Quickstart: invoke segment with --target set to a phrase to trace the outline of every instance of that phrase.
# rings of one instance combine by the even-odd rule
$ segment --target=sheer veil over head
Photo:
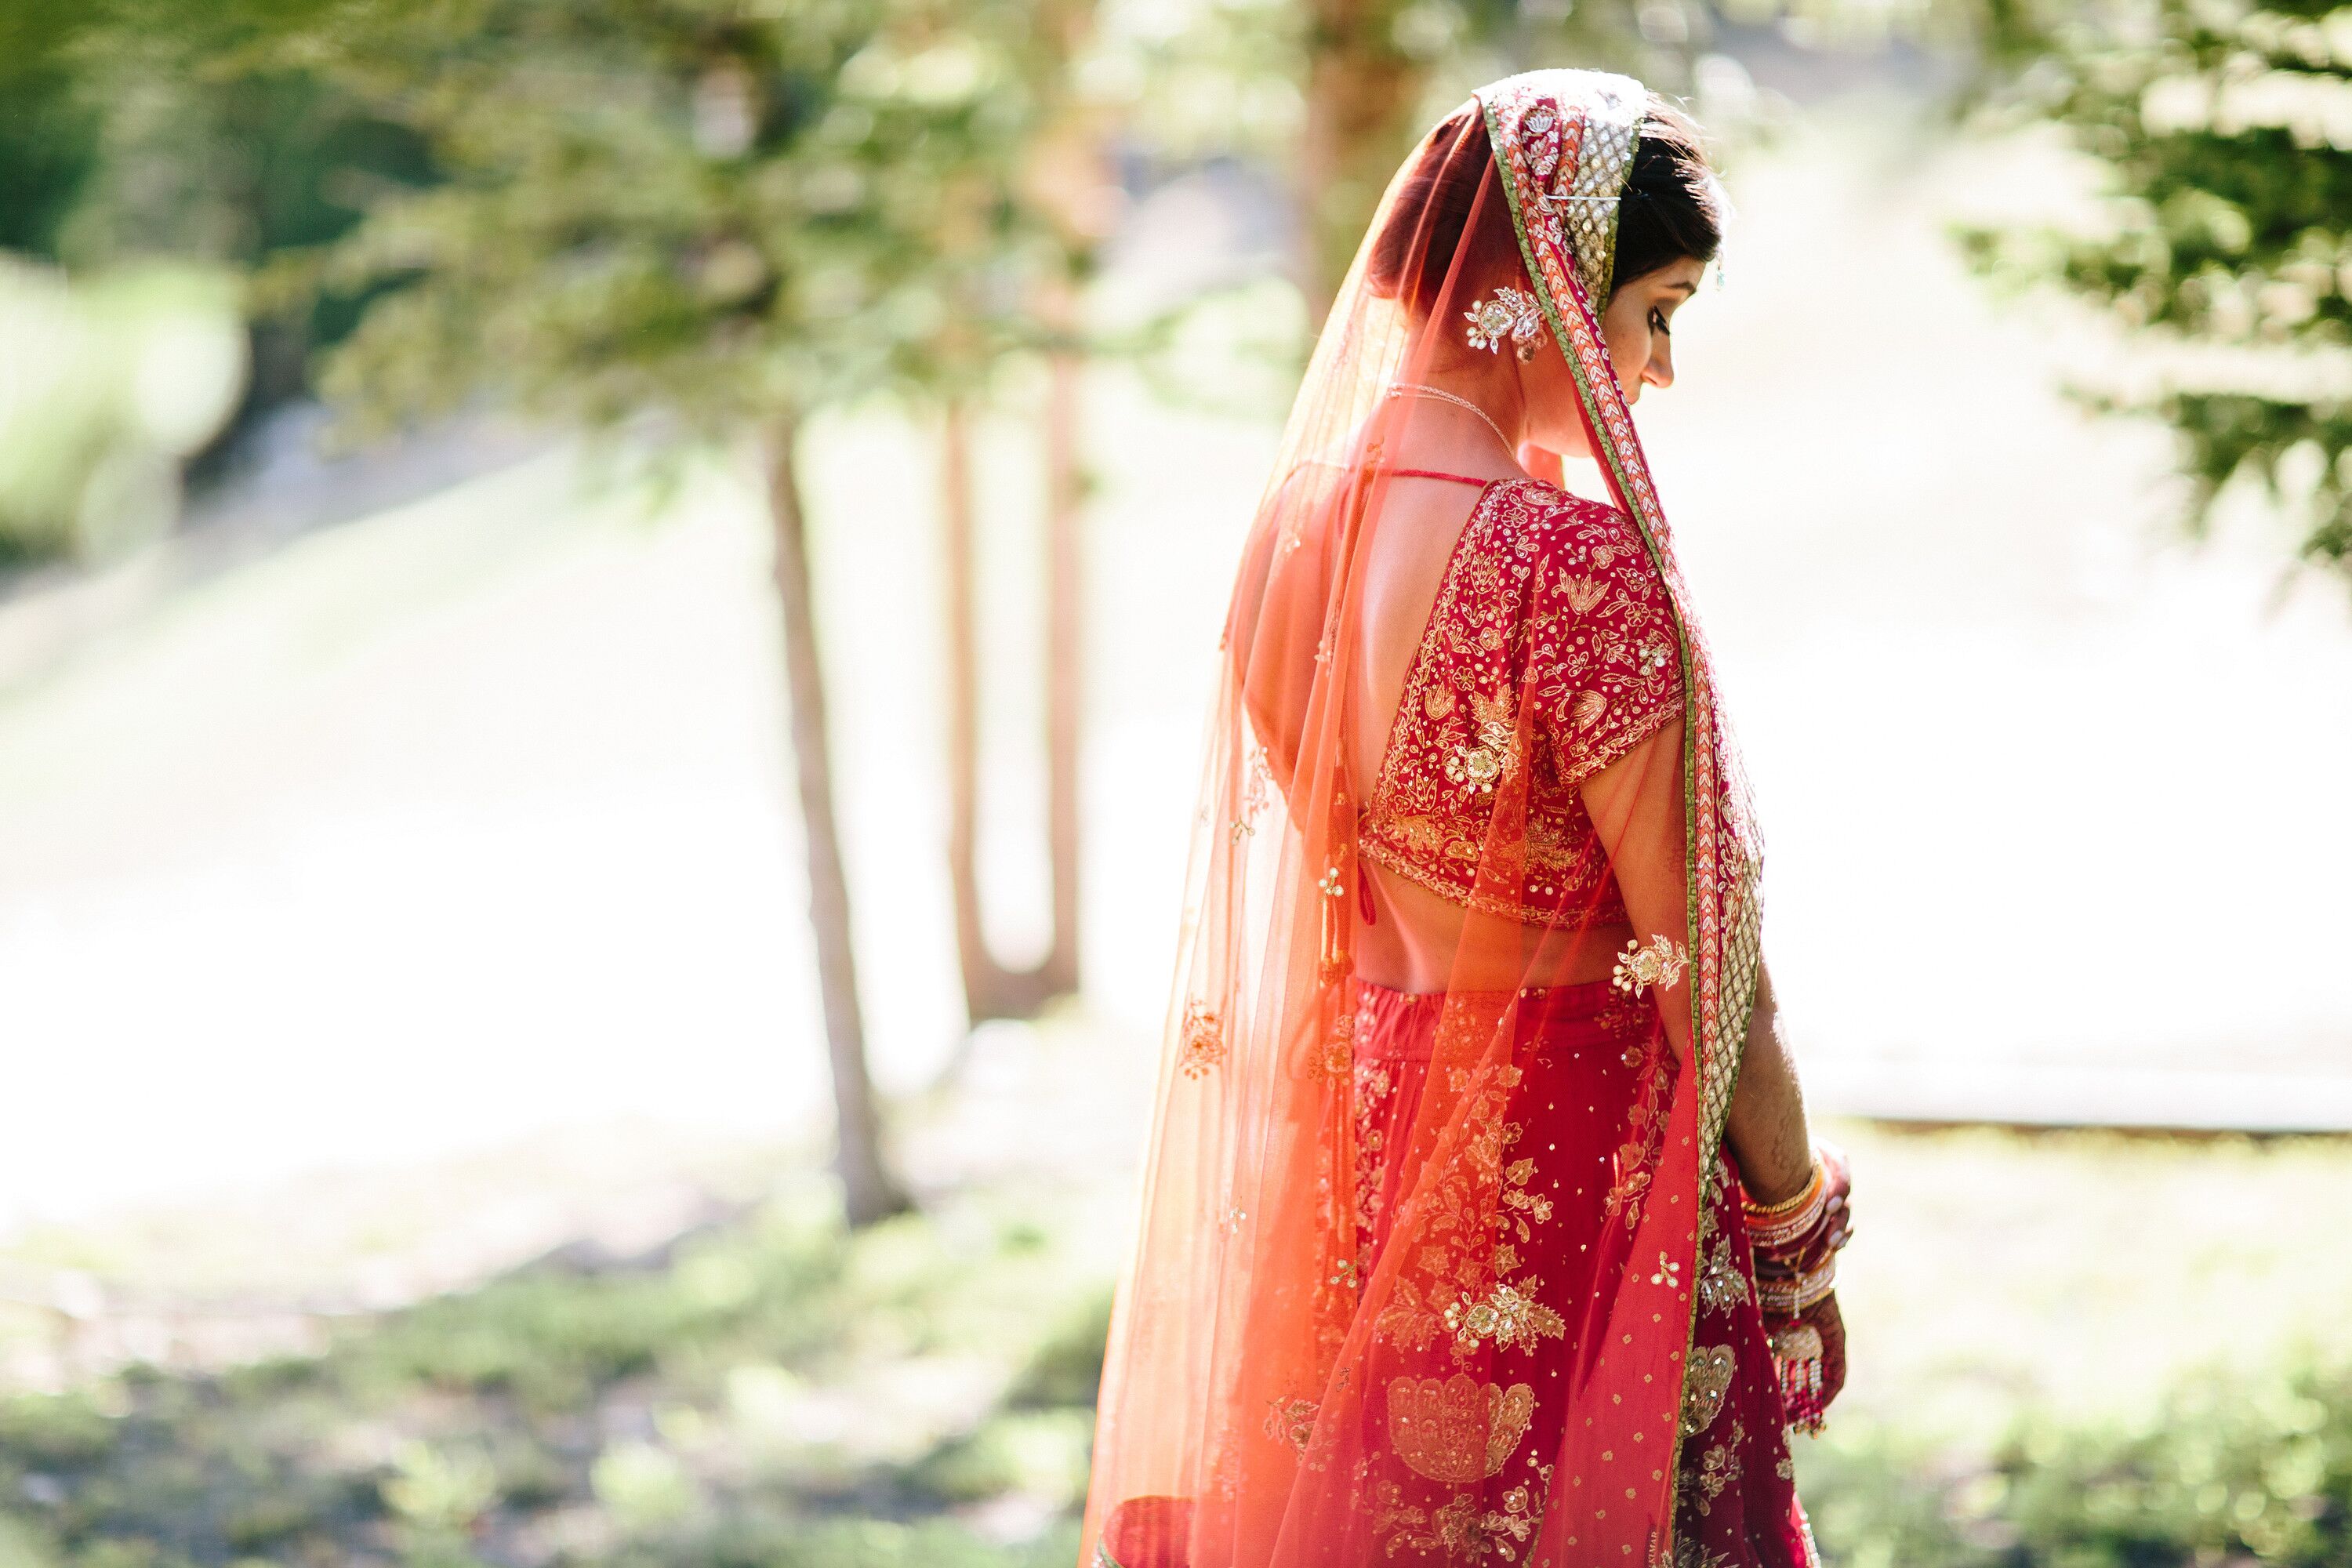
[[[1693,1336],[1724,1183],[1723,1131],[1756,984],[1760,847],[1670,535],[1603,334],[1623,195],[1651,95],[1626,77],[1549,69],[1493,83],[1423,142],[1391,182],[1316,345],[1249,537],[1227,625],[1134,1258],[1113,1314],[1082,1552],[1116,1568],[1327,1563],[1659,1564],[1675,1563],[1677,1452],[1730,1375]],[[1472,347],[1523,358],[1571,394],[1613,507],[1562,495],[1558,455],[1523,447],[1527,473],[1480,489],[1461,553],[1401,689],[1368,641],[1367,585],[1401,474],[1389,456],[1415,388],[1470,334]],[[1584,803],[1594,780],[1652,765],[1680,846],[1679,907],[1653,921],[1621,902]],[[1360,983],[1364,946],[1416,899],[1459,925],[1440,991],[1381,992],[1377,1005],[1430,1021],[1410,1053],[1368,1054],[1374,994]],[[1529,1019],[1590,974],[1643,1017],[1596,1010],[1584,1034],[1542,1033]],[[1365,1108],[1409,1068],[1419,1100],[1383,1121]]]

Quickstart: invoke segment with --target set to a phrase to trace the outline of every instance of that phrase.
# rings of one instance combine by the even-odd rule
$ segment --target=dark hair
[[[1713,179],[1696,125],[1675,106],[1652,92],[1620,209],[1612,287],[1632,281],[1685,258],[1704,263],[1714,259],[1721,241],[1721,217],[1712,188]]]
[[[1474,100],[1426,136],[1366,261],[1366,282],[1380,297],[1402,299],[1420,316],[1436,309],[1457,251],[1467,238],[1471,269],[1504,255],[1517,259],[1506,199],[1493,177],[1494,162],[1480,108]],[[1638,279],[1684,258],[1712,260],[1720,244],[1720,223],[1710,188],[1712,177],[1696,125],[1680,110],[1653,91],[1649,99],[1621,205],[1611,288]],[[1421,252],[1420,270],[1406,277],[1417,247]]]

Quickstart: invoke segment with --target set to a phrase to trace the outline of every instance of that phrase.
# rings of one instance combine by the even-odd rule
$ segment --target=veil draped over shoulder
[[[1316,347],[1248,540],[1225,637],[1134,1257],[1112,1318],[1082,1553],[1113,1568],[1328,1563],[1713,1564],[1809,1561],[1769,1372],[1750,1366],[1754,1290],[1723,1133],[1758,978],[1759,842],[1664,516],[1602,336],[1619,208],[1648,96],[1628,78],[1554,69],[1498,81],[1423,144],[1391,184]],[[1381,456],[1439,333],[1477,323],[1490,333],[1564,355],[1613,509],[1528,479],[1488,485],[1465,528],[1394,721],[1364,706],[1366,572],[1398,474]],[[1386,897],[1410,884],[1457,905],[1461,933],[1443,992],[1409,994],[1360,984],[1355,958]],[[1614,860],[1644,830],[1680,868],[1681,908],[1627,911],[1593,843]],[[1491,217],[1525,271],[1520,319],[1473,299],[1474,237]],[[1412,215],[1427,190],[1412,174],[1484,160],[1471,213]],[[1597,821],[1595,787],[1638,765],[1654,813]],[[1349,739],[1360,722],[1395,731],[1379,775],[1366,776]],[[1614,984],[1537,984],[1593,959]],[[1524,449],[1522,466],[1556,480],[1557,457]]]

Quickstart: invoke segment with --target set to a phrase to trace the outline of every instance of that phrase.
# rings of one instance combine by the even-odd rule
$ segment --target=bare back
[[[1404,691],[1421,649],[1442,584],[1482,494],[1481,483],[1526,477],[1517,466],[1495,460],[1461,462],[1459,468],[1434,468],[1460,478],[1391,477],[1366,547],[1360,637],[1343,741],[1353,799],[1365,800],[1380,777]],[[1480,974],[1457,972],[1457,963],[1494,967],[1493,986],[1576,984],[1606,978],[1629,928],[1613,925],[1560,951],[1542,945],[1540,931],[1528,926],[1521,952],[1486,959],[1461,952],[1466,908],[1367,860],[1362,865],[1374,917],[1357,931],[1354,951],[1357,973],[1369,982],[1422,994],[1483,984]]]

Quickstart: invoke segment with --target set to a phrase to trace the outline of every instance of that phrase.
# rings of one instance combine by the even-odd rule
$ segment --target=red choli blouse
[[[1681,649],[1664,589],[1629,515],[1536,479],[1499,480],[1485,487],[1451,556],[1405,687],[1375,786],[1358,816],[1360,856],[1456,903],[1544,926],[1624,923],[1623,901],[1577,786],[1654,733],[1684,706]],[[1493,789],[1507,765],[1523,695],[1533,688],[1528,838],[1522,886],[1514,895],[1477,890],[1475,879],[1493,812]]]

